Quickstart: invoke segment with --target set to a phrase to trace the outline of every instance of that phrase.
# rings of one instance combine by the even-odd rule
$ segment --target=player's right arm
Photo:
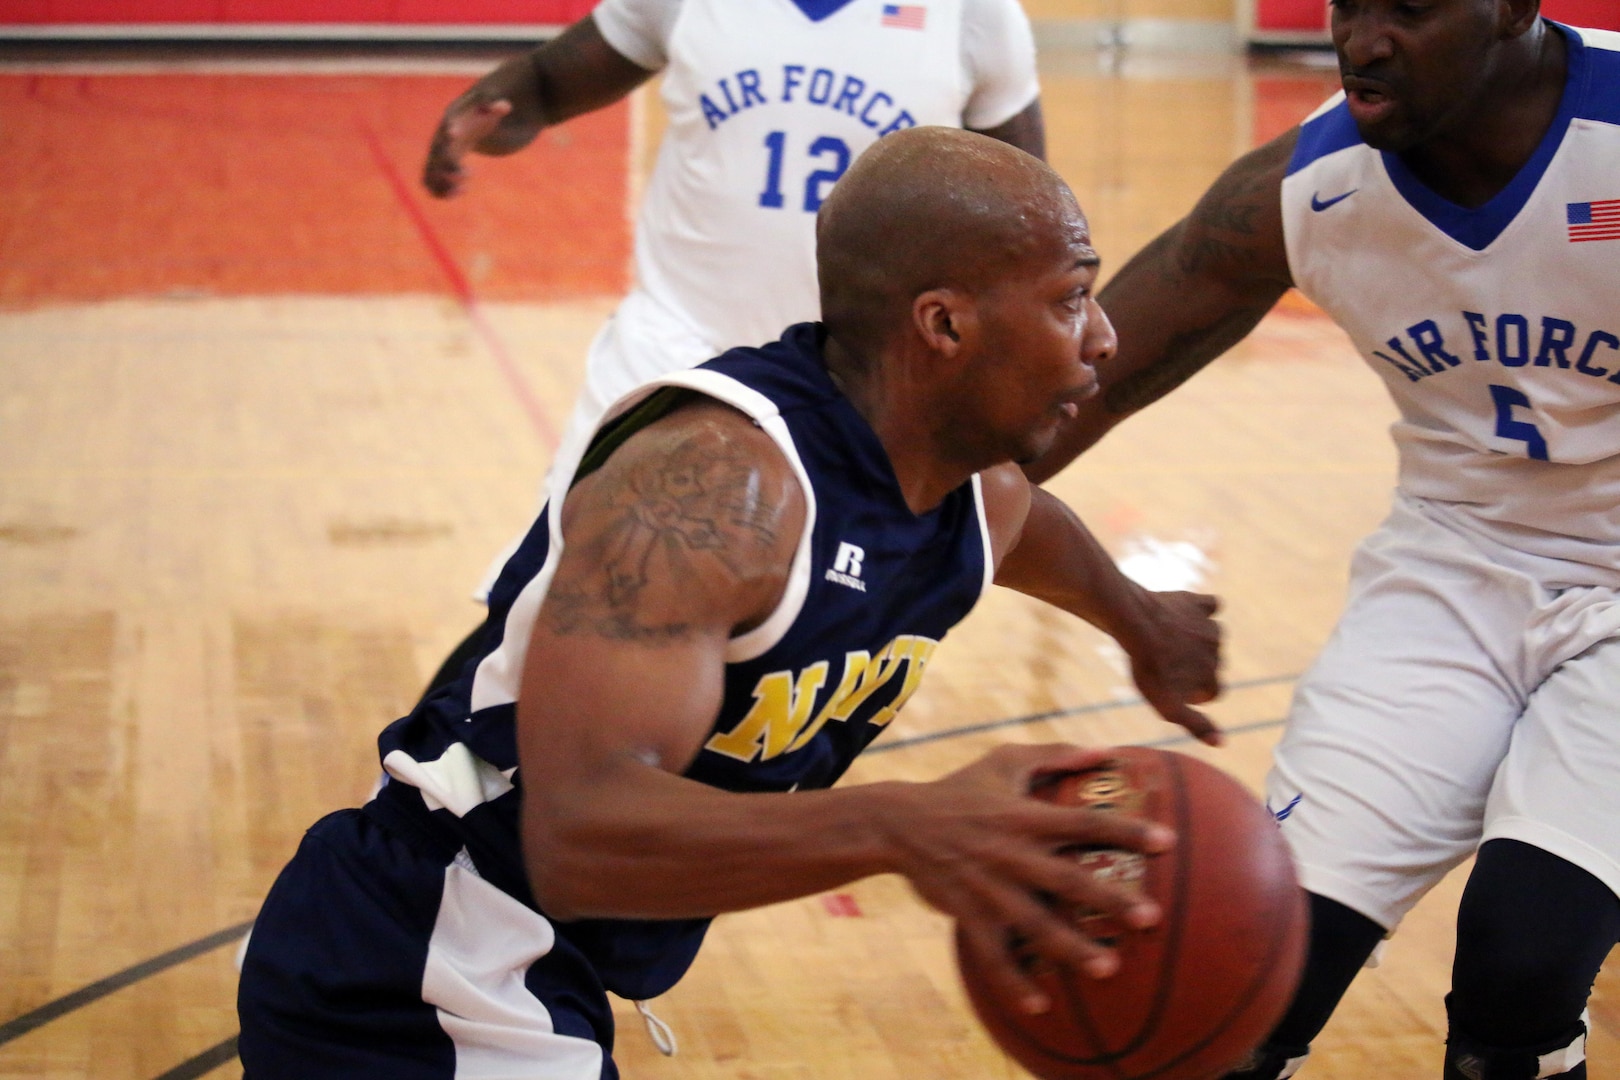
[[[608,44],[592,15],[587,15],[554,39],[527,54],[505,62],[449,104],[432,139],[423,173],[423,183],[434,196],[446,197],[460,192],[467,175],[462,159],[472,151],[490,155],[507,155],[529,145],[542,129],[618,101],[653,75]]]
[[[747,416],[707,402],[683,408],[631,437],[598,470],[572,488],[563,510],[564,547],[531,636],[517,709],[524,859],[538,904],[552,917],[672,918],[714,915],[817,893],[877,873],[902,873],[928,902],[960,921],[1004,994],[1038,999],[1038,991],[1004,946],[1014,933],[1036,957],[1103,975],[1115,969],[1118,958],[1039,899],[1056,896],[1145,926],[1160,917],[1157,907],[1130,889],[1095,878],[1059,851],[1079,843],[1155,852],[1174,842],[1167,830],[1135,817],[1052,805],[1028,795],[1034,777],[1097,765],[1107,752],[1067,746],[1005,747],[935,782],[878,783],[788,794],[730,792],[682,775],[709,739],[722,702],[728,642],[762,620],[779,604],[805,523],[805,496],[783,454]]]
[[[1292,284],[1284,239],[1281,208],[1281,185],[1298,136],[1297,127],[1237,160],[1216,180],[1188,216],[1149,243],[1118,272],[1098,296],[1118,336],[1117,354],[1098,366],[1100,392],[1080,405],[1080,415],[1065,425],[1052,449],[1024,470],[1036,484],[1052,476],[1129,415],[1164,397],[1248,334]]]

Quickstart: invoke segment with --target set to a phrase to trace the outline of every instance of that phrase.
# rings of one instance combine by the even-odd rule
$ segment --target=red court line
[[[494,359],[543,442],[551,449],[558,443],[558,432],[532,388],[514,361],[504,341],[489,322],[469,282],[450,251],[426,216],[412,189],[404,180],[388,155],[378,135],[368,122],[362,119],[357,123],[374,161],[438,267],[443,273],[478,335]]]

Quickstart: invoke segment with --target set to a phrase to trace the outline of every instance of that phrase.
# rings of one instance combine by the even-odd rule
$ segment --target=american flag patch
[[[1575,242],[1620,239],[1620,198],[1598,201],[1567,204],[1568,241]]]
[[[903,4],[884,4],[882,13],[881,26],[920,30],[925,28],[927,8],[921,5]]]

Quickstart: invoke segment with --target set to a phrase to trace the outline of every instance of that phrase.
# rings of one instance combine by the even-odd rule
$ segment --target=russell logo
[[[856,545],[840,541],[835,558],[833,567],[825,572],[825,579],[862,592],[866,592],[866,584],[861,579],[862,564],[865,556],[864,549]]]

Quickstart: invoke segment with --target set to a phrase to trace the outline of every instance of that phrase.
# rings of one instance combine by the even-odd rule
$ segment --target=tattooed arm
[[[1248,334],[1292,284],[1283,237],[1279,190],[1299,132],[1295,128],[1233,163],[1211,187],[1188,216],[1147,245],[1116,274],[1098,297],[1119,337],[1118,354],[1099,367],[1100,393],[1081,405],[1081,415],[1067,424],[1052,449],[1024,470],[1033,482],[1043,483],[1130,414],[1165,396]]]
[[[1167,831],[1136,818],[1054,806],[1026,796],[1035,774],[1084,768],[1107,753],[1062,745],[1006,747],[932,783],[879,783],[789,794],[723,792],[680,775],[700,749],[721,706],[727,639],[765,619],[779,601],[806,518],[806,500],[785,458],[770,439],[739,412],[708,402],[685,406],[630,438],[569,494],[563,509],[564,549],[531,637],[518,707],[523,843],[528,873],[541,908],[555,918],[706,916],[807,895],[876,873],[903,873],[923,898],[954,918],[1005,991],[1038,1000],[1040,992],[1005,950],[1007,928],[1015,927],[1037,955],[1100,975],[1116,969],[1117,957],[1036,898],[1042,892],[1117,915],[1132,926],[1157,920],[1158,908],[1131,891],[1095,878],[1059,852],[1074,843],[1159,851],[1173,842]]]
[[[465,156],[472,151],[489,155],[508,155],[530,144],[543,128],[616,102],[653,75],[610,46],[592,16],[588,14],[555,38],[531,52],[506,61],[451,102],[433,136],[423,172],[423,184],[434,196],[445,197],[458,193],[466,183]]]

